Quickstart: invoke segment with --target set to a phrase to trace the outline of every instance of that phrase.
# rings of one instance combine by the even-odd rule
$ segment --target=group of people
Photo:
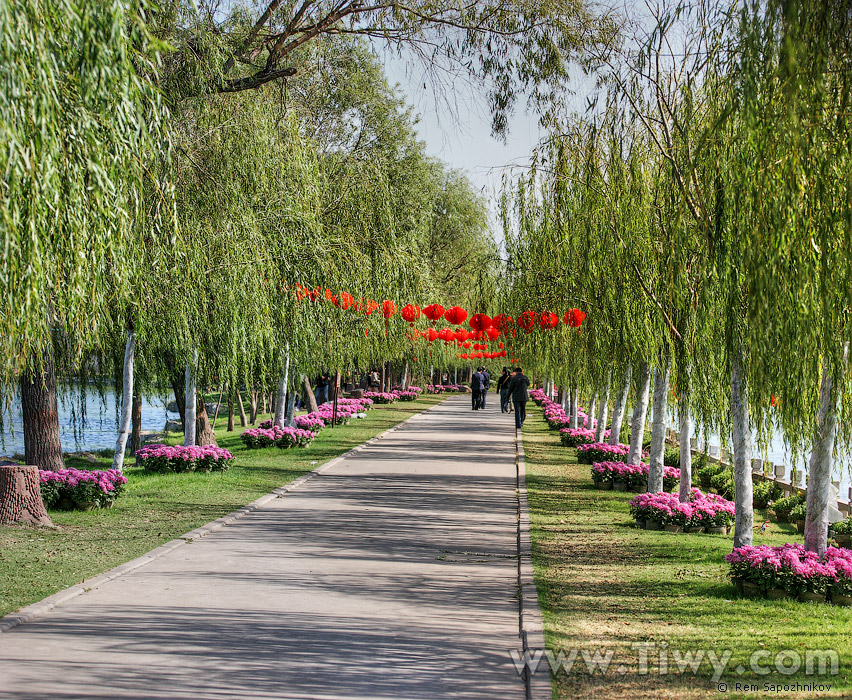
[[[526,404],[529,399],[529,380],[519,366],[510,371],[508,367],[504,367],[502,373],[497,382],[497,390],[500,395],[502,413],[515,412],[516,427],[520,428],[524,423],[526,415]],[[485,367],[481,365],[471,377],[472,405],[472,410],[484,409],[487,393],[491,383],[491,375]]]

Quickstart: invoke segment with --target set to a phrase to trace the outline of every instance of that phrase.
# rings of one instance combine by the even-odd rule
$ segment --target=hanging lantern
[[[373,299],[368,299],[365,306],[364,311],[366,315],[370,315],[378,309],[378,305]]]
[[[428,334],[428,341],[431,343],[435,341],[438,337],[439,333],[432,328],[429,328],[427,332]]]
[[[559,318],[554,312],[541,312],[539,320],[540,325],[543,330],[549,330],[557,327],[559,323]]]
[[[484,314],[477,313],[472,316],[469,322],[470,327],[477,331],[484,331],[492,326],[492,319]]]
[[[577,328],[581,326],[586,317],[586,313],[576,308],[568,311],[563,318],[563,322],[567,325],[573,328]]]
[[[455,336],[458,340],[462,341],[466,341],[469,337],[469,333],[465,328],[460,328],[455,330]]]
[[[499,343],[498,344],[498,348],[502,350],[504,348],[504,344],[505,343],[501,342]]]
[[[421,310],[416,304],[408,304],[403,307],[400,313],[404,320],[412,324],[418,320],[421,315]]]
[[[422,309],[422,312],[429,320],[434,322],[441,318],[444,314],[444,307],[438,304],[432,304],[427,306]]]
[[[506,334],[514,323],[514,321],[512,317],[506,314],[500,313],[492,319],[492,326],[498,330],[501,334]]]
[[[489,339],[493,341],[497,339],[500,335],[500,331],[493,327],[489,327],[486,332]]]
[[[437,335],[438,338],[446,342],[450,342],[454,340],[454,336],[452,331],[448,328],[443,328]]]
[[[470,349],[471,347],[471,343],[469,342],[464,342],[463,344],[462,342],[462,347],[464,347],[466,349]]]
[[[354,297],[346,291],[341,291],[339,296],[340,302],[340,307],[344,310],[348,310],[354,303]]]
[[[468,312],[464,309],[458,306],[453,306],[445,311],[444,316],[449,323],[456,325],[463,323],[468,318]]]
[[[388,319],[393,316],[397,313],[397,308],[396,304],[392,301],[388,300],[384,300],[382,304],[382,313],[385,319]]]
[[[529,333],[534,329],[537,323],[538,315],[532,311],[526,311],[519,316],[517,320],[517,325]]]

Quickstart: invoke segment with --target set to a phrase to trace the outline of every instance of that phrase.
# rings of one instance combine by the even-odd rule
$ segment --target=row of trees
[[[424,303],[447,300],[481,309],[496,287],[495,247],[489,235],[484,204],[464,176],[427,157],[414,132],[415,120],[382,74],[370,41],[436,60],[437,69],[497,80],[493,96],[496,131],[502,129],[519,86],[554,85],[565,79],[573,50],[604,40],[611,31],[581,3],[530,8],[524,3],[415,2],[411,4],[307,1],[222,8],[217,1],[142,3],[25,0],[21,3],[0,2],[0,44],[5,52],[0,72],[0,167],[6,177],[0,203],[0,369],[5,385],[20,383],[27,462],[52,470],[63,466],[57,419],[56,376],[115,381],[122,393],[115,466],[122,464],[135,394],[170,386],[185,399],[186,442],[210,439],[201,388],[210,384],[253,387],[295,386],[304,374],[322,368],[367,368],[385,360],[414,361],[404,322],[297,299],[296,285],[351,293],[356,298]],[[536,42],[561,50],[555,59],[536,47]],[[529,48],[529,61],[522,66],[515,59]]]
[[[766,3],[682,4],[653,18],[654,31],[599,55],[599,93],[586,115],[555,123],[530,172],[506,185],[501,208],[510,263],[502,295],[506,305],[517,310],[564,301],[590,313],[581,333],[533,334],[514,352],[561,384],[576,384],[587,398],[617,396],[613,420],[619,419],[632,383],[634,400],[631,459],[638,461],[652,381],[654,402],[649,490],[660,490],[668,402],[676,399],[681,441],[681,499],[689,498],[691,467],[688,446],[693,426],[731,436],[736,495],[735,547],[751,543],[753,530],[751,457],[753,432],[764,442],[778,428],[795,451],[809,451],[806,548],[821,552],[825,549],[835,450],[838,438],[848,446],[852,413],[847,367],[852,301],[852,123],[849,111],[852,50],[848,8],[844,3],[795,4],[772,0]]]

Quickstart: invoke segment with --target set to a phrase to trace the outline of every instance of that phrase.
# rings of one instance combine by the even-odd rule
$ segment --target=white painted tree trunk
[[[617,397],[613,407],[611,429],[611,434],[609,440],[609,444],[615,445],[620,443],[620,436],[624,414],[630,390],[632,375],[632,366],[628,365],[625,370],[621,392]]]
[[[627,464],[637,465],[641,462],[645,423],[649,399],[651,370],[649,364],[643,361],[640,366],[637,376],[637,391],[631,426],[631,437]]]
[[[648,493],[657,493],[663,491],[664,458],[665,452],[665,442],[667,423],[667,404],[671,366],[671,357],[666,355],[664,365],[655,369],[653,416],[649,465]]]
[[[805,533],[805,549],[823,555],[826,549],[829,520],[829,510],[831,502],[834,449],[837,427],[837,417],[840,411],[840,400],[841,392],[835,390],[832,376],[830,362],[827,357],[824,361],[820,395],[820,404],[814,445],[809,464],[806,510]],[[848,351],[848,344],[844,347],[843,358],[843,366],[845,370]]]
[[[579,426],[579,392],[575,385],[571,390],[571,418],[570,427],[576,430]]]
[[[587,417],[584,426],[587,429],[592,429],[594,425],[594,416],[596,408],[597,394],[594,394],[592,398],[589,408],[587,412]]]
[[[568,388],[563,386],[561,392],[562,393],[561,400],[561,404],[562,410],[566,413],[568,413],[570,406],[570,392]]]
[[[409,377],[409,365],[406,361],[404,368],[401,384],[402,390],[405,391],[408,389]]]
[[[193,349],[192,358],[191,362],[187,363],[185,374],[185,431],[184,446],[195,446],[196,438],[196,377],[198,354],[197,349]]]
[[[608,373],[604,391],[602,395],[598,411],[598,421],[595,436],[595,442],[602,442],[606,428],[607,415],[610,391],[610,374]]]
[[[679,502],[686,502],[690,500],[692,483],[692,467],[690,443],[692,430],[692,424],[689,405],[690,386],[682,386],[678,405],[679,423],[680,469]],[[688,376],[683,382],[689,384]]]
[[[289,343],[286,343],[284,353],[284,369],[279,381],[274,412],[274,425],[283,428],[286,421],[286,395],[289,382],[289,364],[290,358],[289,347]]]
[[[731,397],[735,499],[735,519],[734,548],[751,545],[753,540],[753,486],[751,470],[751,434],[748,404],[748,382],[747,375],[742,366],[740,357],[733,357],[731,364]]]
[[[126,447],[131,425],[134,376],[134,364],[136,337],[134,330],[128,328],[123,368],[122,401],[122,408],[118,435],[116,441],[112,468],[122,471]]]
[[[292,373],[294,384],[294,386],[290,389],[285,412],[285,418],[284,425],[287,427],[295,427],[294,415],[296,398],[298,379],[301,375],[295,366]]]

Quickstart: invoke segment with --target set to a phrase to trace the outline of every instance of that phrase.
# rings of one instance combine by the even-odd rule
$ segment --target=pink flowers
[[[607,483],[623,482],[628,488],[647,487],[649,468],[646,464],[632,465],[617,461],[605,461],[592,464],[592,477],[594,481]],[[680,479],[680,470],[673,467],[664,467],[663,479],[665,491],[670,491]]]
[[[665,492],[639,494],[630,502],[630,512],[637,519],[654,521],[662,525],[674,524],[692,528],[726,526],[734,522],[734,503],[714,494],[703,494],[698,488],[693,488],[690,502],[680,503],[677,494]]]
[[[737,583],[747,582],[756,584],[763,593],[773,588],[780,588],[794,595],[806,592],[821,594],[831,593],[849,596],[852,592],[852,551],[830,546],[822,557],[813,552],[806,552],[802,544],[788,544],[772,547],[765,545],[739,547],[725,557],[730,566],[729,576]]]
[[[571,429],[573,428],[563,428],[559,430],[562,444],[568,447],[576,447],[582,444],[588,444],[595,442],[595,430],[583,428]],[[609,437],[610,432],[608,429],[604,434],[605,439]]]
[[[51,508],[59,506],[74,507],[80,504],[91,504],[101,507],[109,505],[117,499],[128,479],[118,470],[95,471],[81,470],[72,468],[55,471],[39,471],[40,489],[46,507]]]
[[[241,438],[249,449],[268,447],[274,445],[282,449],[298,446],[305,447],[311,443],[315,436],[313,432],[299,428],[274,426],[268,429],[263,428],[249,429],[241,433]]]
[[[154,444],[142,448],[136,452],[137,465],[141,466],[147,470],[163,473],[170,472],[205,471],[227,471],[236,458],[227,450],[213,445],[197,446],[172,446],[161,444]]]

